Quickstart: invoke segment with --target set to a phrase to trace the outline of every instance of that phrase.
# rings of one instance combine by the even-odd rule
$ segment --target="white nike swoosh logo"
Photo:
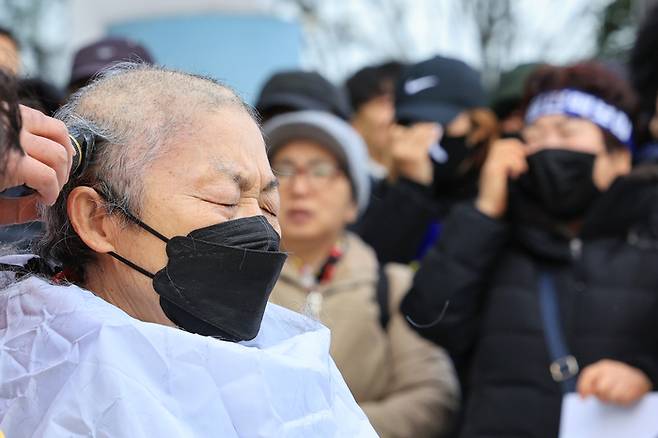
[[[424,76],[419,78],[407,80],[404,84],[404,89],[407,94],[412,95],[429,88],[435,87],[439,82],[439,78],[436,76]]]
[[[445,150],[439,143],[435,143],[430,147],[429,152],[430,157],[436,162],[440,164],[443,164],[447,162],[449,158],[448,154]]]

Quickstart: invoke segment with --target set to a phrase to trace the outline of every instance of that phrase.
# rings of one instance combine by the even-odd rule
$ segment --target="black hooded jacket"
[[[552,380],[548,367],[550,361],[544,336],[538,297],[538,279],[541,272],[551,272],[555,281],[563,329],[570,352],[577,358],[581,369],[602,359],[619,360],[644,371],[656,388],[658,384],[658,169],[645,167],[617,180],[590,208],[578,236],[570,238],[555,228],[548,228],[526,211],[523,220],[494,220],[481,213],[470,203],[455,207],[445,223],[441,239],[424,260],[410,292],[402,304],[402,312],[418,325],[412,325],[419,333],[449,351],[458,369],[465,399],[460,437],[557,437],[562,396],[560,386]]]

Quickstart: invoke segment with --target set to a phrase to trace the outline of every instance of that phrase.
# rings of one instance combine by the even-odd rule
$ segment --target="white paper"
[[[560,438],[658,438],[658,393],[654,392],[647,395],[638,403],[629,407],[622,407],[614,405],[606,404],[593,397],[589,397],[583,401],[577,393],[569,394],[563,399],[560,432]]]

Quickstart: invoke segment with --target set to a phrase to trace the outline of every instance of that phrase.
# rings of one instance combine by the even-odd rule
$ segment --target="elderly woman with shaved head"
[[[75,94],[59,114],[78,143],[88,150],[81,170],[72,176],[54,205],[42,210],[46,231],[38,249],[39,256],[13,255],[1,258],[5,288],[0,295],[0,430],[9,436],[226,437],[375,436],[372,428],[350,394],[328,353],[330,333],[320,325],[266,302],[287,256],[279,251],[278,196],[277,181],[270,168],[261,132],[248,107],[229,89],[209,79],[142,65],[125,65],[112,70]]]

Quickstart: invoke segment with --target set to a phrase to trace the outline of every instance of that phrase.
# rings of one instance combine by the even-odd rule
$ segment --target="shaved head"
[[[179,72],[165,70],[143,65],[125,64],[109,70],[100,78],[74,95],[71,101],[59,115],[66,120],[69,115],[78,116],[95,124],[99,127],[116,135],[123,136],[126,143],[145,143],[145,147],[160,146],[167,144],[186,131],[194,128],[193,122],[198,114],[221,109],[230,106],[246,110],[248,109],[232,90],[212,80]]]
[[[137,187],[128,187],[129,180],[134,184],[134,175],[142,175],[148,166],[178,140],[193,133],[197,127],[195,122],[201,115],[229,107],[239,111],[250,111],[237,95],[229,88],[209,79],[141,64],[122,64],[107,71],[96,80],[73,95],[69,103],[57,114],[68,126],[90,130],[97,136],[96,155],[92,166],[97,178],[102,176],[104,181],[113,183],[113,190],[126,193],[137,204]]]

